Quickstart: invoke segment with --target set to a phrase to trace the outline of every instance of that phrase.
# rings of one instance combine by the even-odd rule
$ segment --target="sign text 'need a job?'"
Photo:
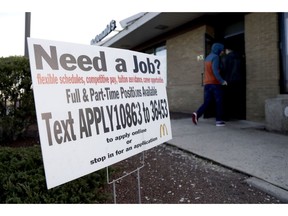
[[[35,57],[36,69],[43,70],[43,60],[47,63],[52,70],[57,71],[55,70],[75,71],[76,69],[84,71],[107,72],[107,65],[105,53],[104,51],[99,51],[98,55],[92,57],[85,55],[74,56],[73,54],[65,53],[59,55],[56,46],[50,46],[49,50],[45,50],[40,44],[35,44],[34,47]],[[137,55],[133,55],[133,73],[137,73],[140,72],[144,74],[161,74],[160,67],[160,61],[156,58],[152,63],[149,57],[144,60],[138,60]],[[125,59],[119,57],[115,59],[115,67],[114,69],[118,72],[127,72],[127,64]]]

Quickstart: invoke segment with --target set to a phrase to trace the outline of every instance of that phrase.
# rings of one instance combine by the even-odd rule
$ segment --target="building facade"
[[[157,54],[158,53],[166,55],[167,59],[167,91],[170,111],[174,112],[191,113],[197,109],[203,102],[203,84],[204,62],[205,57],[209,54],[211,46],[214,42],[219,42],[231,47],[238,52],[241,57],[242,85],[241,95],[236,101],[238,108],[233,118],[264,122],[265,120],[265,104],[267,99],[276,98],[280,95],[286,95],[288,92],[288,71],[286,66],[287,58],[287,14],[283,13],[141,13],[141,16],[135,18],[132,23],[116,35],[108,40],[100,42],[99,45],[112,47],[129,49],[144,52]],[[213,111],[208,111],[206,116],[213,116]]]

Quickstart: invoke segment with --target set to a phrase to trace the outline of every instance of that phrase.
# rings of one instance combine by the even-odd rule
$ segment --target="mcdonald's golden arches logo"
[[[160,138],[163,136],[168,135],[168,130],[166,124],[160,124]]]

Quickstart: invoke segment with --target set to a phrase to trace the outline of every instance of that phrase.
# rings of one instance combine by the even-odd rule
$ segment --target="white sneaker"
[[[221,121],[216,121],[216,126],[225,126],[226,125],[225,122]]]
[[[197,113],[195,112],[193,112],[192,117],[192,121],[196,126],[198,124],[198,120]]]

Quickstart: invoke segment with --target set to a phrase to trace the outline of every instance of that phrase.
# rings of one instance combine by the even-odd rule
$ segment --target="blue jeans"
[[[204,102],[197,111],[197,114],[198,118],[202,116],[212,100],[214,99],[216,103],[216,121],[222,121],[223,119],[223,90],[221,85],[208,84],[204,86]]]

